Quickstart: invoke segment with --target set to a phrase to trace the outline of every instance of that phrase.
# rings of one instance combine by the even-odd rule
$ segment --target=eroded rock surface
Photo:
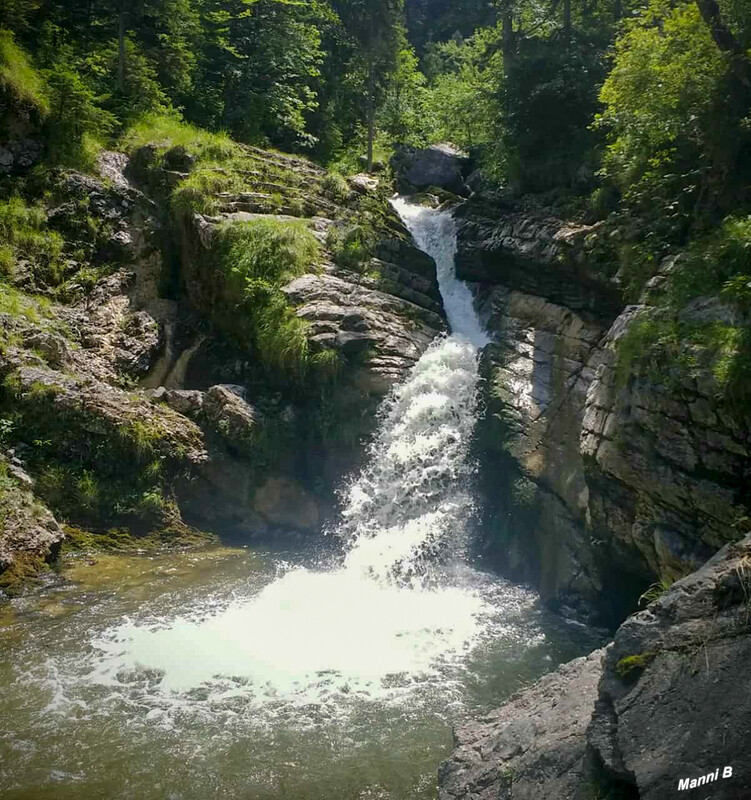
[[[603,649],[585,657],[576,659],[543,678],[532,687],[513,696],[499,709],[478,720],[459,727],[454,733],[455,750],[451,758],[442,764],[439,773],[439,800],[592,800],[591,757],[587,747],[586,730],[593,711],[602,670]]]
[[[481,292],[480,309],[498,342],[485,349],[481,370],[486,379],[487,407],[479,438],[497,467],[484,471],[483,478],[489,503],[487,510],[501,565],[518,579],[535,581],[546,601],[576,604],[582,596],[593,602],[602,588],[587,532],[589,494],[578,445],[587,392],[603,354],[600,345],[604,330],[601,322],[533,295],[498,287]]]
[[[748,693],[748,667],[751,651],[751,535],[739,542],[727,545],[695,573],[679,581],[645,610],[629,618],[619,629],[605,659],[594,715],[588,732],[589,741],[611,775],[636,787],[641,800],[657,800],[678,795],[680,779],[695,779],[700,789],[685,796],[730,800],[744,797],[751,784],[751,760],[747,745],[751,737],[751,711]],[[733,777],[698,783],[699,778],[730,765]]]
[[[585,243],[592,230],[536,214],[487,207],[472,200],[459,210],[458,274],[478,282],[478,302],[495,340],[483,359],[487,412],[479,442],[487,459],[484,474],[492,543],[503,567],[516,577],[537,583],[547,603],[616,625],[634,607],[640,594],[653,582],[674,580],[697,568],[723,544],[741,537],[748,530],[751,466],[751,421],[738,412],[717,378],[722,353],[693,343],[688,336],[673,348],[672,360],[657,367],[645,365],[639,336],[624,344],[633,328],[666,312],[649,304],[675,259],[649,285],[640,306],[622,307],[616,287],[593,274]],[[681,325],[721,326],[741,337],[749,322],[715,298],[698,298],[677,315]]]
[[[565,665],[518,694],[483,719],[460,727],[455,733],[456,750],[439,772],[440,800],[588,800],[593,797],[656,800],[677,797],[742,800],[751,785],[751,761],[747,745],[751,735],[751,712],[748,694],[748,665],[751,653],[751,535],[741,541],[727,545],[699,570],[674,584],[644,611],[629,617],[619,629],[611,646]]]

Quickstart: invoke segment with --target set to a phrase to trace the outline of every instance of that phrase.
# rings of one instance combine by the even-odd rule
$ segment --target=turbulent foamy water
[[[333,686],[354,688],[372,698],[392,692],[394,676],[409,676],[419,682],[468,652],[481,634],[488,610],[480,592],[455,567],[463,556],[473,508],[472,469],[468,453],[476,418],[479,349],[487,340],[477,320],[468,288],[454,278],[455,232],[451,214],[412,206],[400,200],[395,204],[421,247],[435,258],[452,334],[435,342],[384,405],[366,467],[347,489],[338,533],[348,549],[342,566],[325,572],[295,569],[268,586],[257,597],[232,606],[207,620],[195,621],[181,618],[158,630],[127,623],[107,632],[95,642],[106,658],[96,677],[110,679],[129,666],[138,665],[161,671],[163,689],[184,691],[207,683],[220,675],[243,676],[253,685],[301,702],[317,700]]]
[[[411,798],[431,796],[435,768],[450,746],[449,724],[471,710],[483,708],[577,649],[567,630],[540,613],[534,594],[471,567],[466,556],[475,513],[474,470],[469,454],[477,413],[478,351],[488,341],[475,315],[469,289],[454,278],[455,230],[450,214],[394,202],[419,245],[436,259],[451,334],[434,342],[402,385],[384,402],[364,470],[343,488],[341,520],[329,533],[343,545],[341,558],[267,551],[226,553],[202,573],[200,556],[168,556],[128,564],[128,573],[94,590],[85,586],[86,568],[79,575],[83,588],[65,590],[49,610],[19,603],[5,625],[0,617],[0,780],[20,797],[86,797]]]

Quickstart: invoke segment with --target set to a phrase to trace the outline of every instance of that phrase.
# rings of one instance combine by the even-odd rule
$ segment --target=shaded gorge
[[[487,340],[476,317],[468,288],[454,278],[455,230],[450,213],[421,208],[394,201],[419,246],[435,258],[452,335],[438,338],[384,403],[363,470],[341,489],[341,516],[322,542],[291,548],[260,545],[178,554],[67,560],[63,577],[42,593],[15,600],[0,620],[0,778],[7,798],[390,798],[400,800],[435,797],[437,764],[451,752],[451,725],[488,709],[555,666],[599,644],[592,632],[542,611],[536,594],[485,571],[471,553],[476,507],[470,445],[477,414],[478,353]]]

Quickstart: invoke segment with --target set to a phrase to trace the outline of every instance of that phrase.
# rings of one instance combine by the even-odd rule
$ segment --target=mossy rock
[[[176,523],[142,536],[137,536],[129,529],[115,528],[102,532],[94,532],[70,526],[63,526],[66,537],[63,547],[63,555],[103,552],[116,553],[153,552],[178,549],[193,549],[218,544],[218,537],[198,530],[182,523]]]
[[[644,653],[627,656],[620,659],[617,663],[615,669],[619,676],[624,679],[634,679],[640,675],[656,657],[657,654],[653,652],[644,652]]]

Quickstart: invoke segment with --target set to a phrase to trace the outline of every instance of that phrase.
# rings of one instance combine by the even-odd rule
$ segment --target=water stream
[[[329,533],[341,546],[292,552],[256,547],[152,557],[104,557],[68,566],[69,582],[55,586],[42,597],[20,599],[0,613],[0,791],[3,798],[249,798],[400,800],[435,797],[436,766],[451,750],[450,724],[495,705],[519,686],[593,645],[590,635],[540,611],[535,594],[482,571],[468,556],[475,504],[470,444],[477,413],[478,351],[488,341],[475,315],[469,289],[454,277],[455,232],[451,215],[395,201],[420,247],[435,257],[452,334],[437,340],[383,405],[365,468],[343,489],[341,521]]]

